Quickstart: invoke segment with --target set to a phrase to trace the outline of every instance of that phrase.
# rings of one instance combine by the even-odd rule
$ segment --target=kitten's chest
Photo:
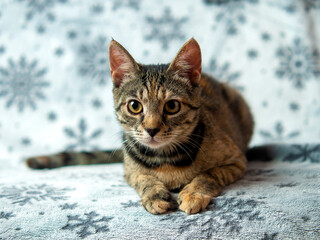
[[[181,187],[189,183],[198,173],[197,169],[193,167],[177,167],[166,164],[158,168],[150,170],[150,173],[156,177],[162,182],[165,184],[168,189],[176,189]]]

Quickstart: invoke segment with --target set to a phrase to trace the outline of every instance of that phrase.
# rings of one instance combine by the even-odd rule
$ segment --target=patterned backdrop
[[[98,0],[0,0],[0,159],[11,163],[21,161],[23,157],[68,149],[73,150],[109,149],[120,146],[120,128],[114,116],[111,91],[112,87],[109,71],[107,53],[108,44],[112,37],[123,44],[139,63],[167,63],[171,61],[180,47],[191,37],[195,37],[202,47],[203,65],[204,71],[236,87],[245,95],[255,115],[256,127],[252,145],[276,142],[305,143],[319,142],[320,136],[320,57],[319,53],[320,25],[320,1],[316,0],[295,1],[289,0],[228,0],[180,1]]]

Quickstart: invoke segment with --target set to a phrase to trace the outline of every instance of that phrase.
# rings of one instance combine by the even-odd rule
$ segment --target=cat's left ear
[[[112,80],[116,87],[118,87],[124,82],[132,77],[139,70],[139,66],[125,48],[115,40],[112,40],[109,46],[109,61],[110,69]]]
[[[201,52],[200,47],[197,41],[193,38],[192,38],[187,42],[185,43],[176,56],[170,65],[168,69],[168,71],[172,71],[180,78],[185,79],[190,82],[192,86],[194,86],[198,85],[201,77]]]

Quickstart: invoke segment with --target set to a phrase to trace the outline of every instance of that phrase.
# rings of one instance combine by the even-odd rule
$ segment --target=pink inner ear
[[[184,45],[178,54],[173,64],[173,69],[178,72],[178,74],[188,78],[190,81],[192,85],[197,85],[199,82],[201,74],[201,51],[199,46],[197,42],[193,39],[190,40]]]
[[[109,51],[109,60],[111,75],[114,82],[118,87],[120,85],[125,74],[125,72],[123,68],[121,66],[125,65],[126,63],[125,53],[121,51],[121,49],[117,46],[110,46]]]
[[[126,77],[127,76],[129,76],[134,75],[138,68],[137,64],[131,56],[120,44],[113,40],[110,44],[109,49],[109,58],[110,70],[113,82],[118,87],[122,84]]]
[[[185,61],[187,62],[190,67],[190,79],[192,83],[193,84],[197,84],[200,78],[201,72],[201,52],[199,47],[198,44],[190,44],[185,47],[187,47],[185,57]]]

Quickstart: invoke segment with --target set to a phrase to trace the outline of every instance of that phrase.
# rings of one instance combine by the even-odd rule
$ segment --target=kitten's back
[[[235,142],[243,152],[245,152],[253,132],[254,123],[252,114],[251,113],[249,107],[239,92],[225,83],[220,82],[206,74],[202,74],[200,84],[202,89],[201,100],[201,105],[206,116],[213,116],[207,120],[211,122],[207,124],[215,124],[225,131]]]

